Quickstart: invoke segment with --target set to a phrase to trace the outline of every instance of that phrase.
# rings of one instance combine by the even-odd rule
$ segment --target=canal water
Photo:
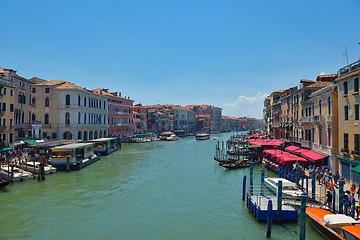
[[[216,140],[197,141],[192,137],[186,137],[178,141],[170,142],[159,141],[148,143],[124,145],[122,149],[79,171],[69,172],[60,172],[47,176],[45,181],[41,182],[34,180],[13,184],[0,191],[0,239],[154,239],[158,240],[179,239],[266,239],[266,223],[257,223],[242,200],[242,182],[244,174],[249,176],[249,169],[225,170],[213,160]],[[271,239],[299,239],[300,228],[298,223],[287,224],[273,225]],[[306,239],[322,239],[307,219]],[[260,165],[255,170],[255,183],[260,181]],[[227,140],[230,134],[215,135],[220,140]]]

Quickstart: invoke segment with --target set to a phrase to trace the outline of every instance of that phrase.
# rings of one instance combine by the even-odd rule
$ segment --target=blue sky
[[[102,87],[121,92],[123,96],[130,96],[135,102],[145,105],[166,103],[184,105],[198,103],[206,103],[223,108],[223,115],[239,117],[244,116],[262,118],[263,99],[273,91],[299,85],[300,79],[315,79],[319,73],[335,73],[340,68],[346,65],[345,46],[350,64],[360,58],[360,37],[359,24],[360,0],[305,0],[301,1],[277,0],[259,0],[255,1],[227,0],[218,1],[206,0],[161,1],[155,0],[104,0],[100,1],[80,0],[63,0],[59,1],[37,0],[0,0],[2,33],[0,39],[0,67],[16,69],[18,74],[27,78],[38,77],[49,80],[54,79],[64,79],[89,89]]]

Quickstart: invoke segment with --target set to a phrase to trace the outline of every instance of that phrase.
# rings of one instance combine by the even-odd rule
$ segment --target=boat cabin
[[[95,159],[93,158],[97,156],[94,152],[94,144],[92,143],[75,143],[71,144],[65,145],[55,147],[50,149],[51,153],[50,155],[51,157],[51,164],[57,167],[58,168],[59,166],[61,170],[64,170],[60,167],[68,165],[73,166],[77,165],[79,166],[75,169],[80,169],[82,164],[90,160]],[[91,163],[93,162],[92,160]]]
[[[89,142],[94,144],[94,152],[97,154],[103,155],[107,155],[119,149],[119,145],[117,143],[116,138],[100,138],[98,139],[94,139],[89,141]]]

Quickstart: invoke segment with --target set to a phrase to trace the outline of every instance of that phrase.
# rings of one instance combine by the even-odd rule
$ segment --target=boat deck
[[[247,197],[246,203],[248,208],[252,214],[256,219],[256,220],[260,222],[267,221],[268,215],[268,203],[270,199],[272,202],[272,219],[273,221],[277,221],[281,219],[281,222],[297,222],[298,220],[298,211],[295,207],[295,206],[284,204],[282,204],[281,211],[281,216],[278,216],[278,212],[277,197],[275,196],[260,196],[252,195],[252,196],[248,194]]]

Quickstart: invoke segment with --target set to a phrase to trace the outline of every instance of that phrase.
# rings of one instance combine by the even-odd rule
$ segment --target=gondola
[[[7,185],[11,182],[0,178],[0,188],[3,188],[7,186]]]
[[[223,163],[219,162],[219,165],[225,168],[232,169],[236,169],[248,167],[250,166],[250,163],[247,161],[234,161],[236,162],[228,163]]]

